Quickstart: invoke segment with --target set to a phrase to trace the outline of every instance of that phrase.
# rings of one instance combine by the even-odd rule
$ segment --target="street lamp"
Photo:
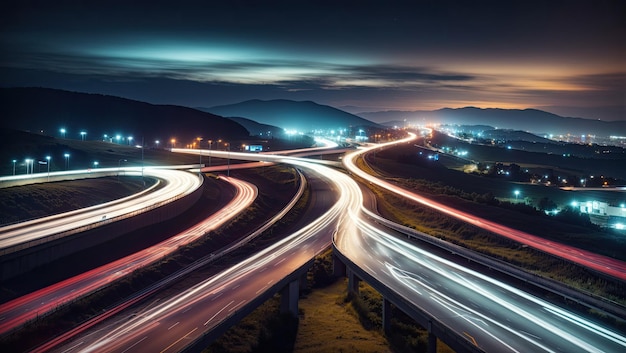
[[[515,190],[514,192],[516,200],[517,200],[520,193],[520,192],[519,190]]]
[[[229,178],[230,172],[230,145],[229,143],[225,143],[225,145],[228,149],[227,167],[227,175]]]
[[[12,160],[13,164],[13,175],[15,175],[16,165],[16,160],[14,159]]]
[[[97,161],[95,161],[93,162],[94,168],[97,168],[99,164],[99,162]]]
[[[61,135],[62,133],[62,138],[66,139],[65,138],[66,134],[66,130],[65,128],[61,128],[60,131]]]
[[[68,170],[69,168],[69,159],[70,155],[69,153],[65,153],[64,156],[66,161],[66,165],[65,169]]]
[[[209,161],[208,166],[211,167],[211,150],[212,142],[213,142],[212,140],[208,140],[209,146]]]
[[[133,139],[132,135],[131,137],[130,135],[128,138],[128,145],[130,145]]]
[[[119,177],[121,166],[121,162],[124,161],[122,162],[127,162],[127,160],[125,159],[119,159],[118,164],[118,169],[117,178],[119,182]]]
[[[26,174],[30,174],[29,169],[29,164],[31,164],[33,160],[31,159],[25,159],[26,173]]]
[[[81,131],[80,133],[82,141],[86,140],[85,139],[86,132],[85,131]]]
[[[46,156],[47,164],[48,169],[47,172],[47,180],[49,181],[50,168],[50,164],[51,158],[50,156]]]

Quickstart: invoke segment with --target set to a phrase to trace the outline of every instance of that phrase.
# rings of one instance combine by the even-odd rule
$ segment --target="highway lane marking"
[[[167,347],[159,353],[162,353],[166,351],[185,338],[196,330],[197,330],[198,327],[195,327],[195,328],[180,338],[176,341],[171,344],[171,345]]]
[[[258,294],[269,286],[265,285],[263,287],[256,291],[256,294]]]
[[[176,322],[176,323],[172,325],[167,329],[169,330],[178,325],[180,322]]]
[[[147,337],[148,336],[144,336],[142,339],[136,342],[132,345],[127,348],[123,351],[121,352],[124,353],[128,351],[138,344],[145,340]]]
[[[520,333],[521,333],[534,338],[540,340],[541,340],[541,337],[534,335],[525,331],[521,331],[520,329]]]
[[[229,308],[229,312],[230,312],[234,310],[240,306],[244,303],[246,302],[246,300],[242,300],[242,301],[230,309]]]
[[[273,266],[275,267],[279,265],[287,259],[285,258],[282,259]]]
[[[204,323],[204,327],[205,326],[211,321],[224,310],[234,302],[234,300],[233,300],[221,309],[216,313],[208,320]]]
[[[212,301],[216,300],[218,298],[222,295],[223,295],[223,292],[218,292],[220,293],[215,294],[213,298],[210,300]]]
[[[234,286],[233,286],[232,290],[234,290],[240,287],[242,285],[238,284]]]

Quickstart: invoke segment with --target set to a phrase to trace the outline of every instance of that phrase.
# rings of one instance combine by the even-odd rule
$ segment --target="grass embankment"
[[[299,178],[294,169],[281,166],[273,166],[237,172],[233,176],[254,181],[259,189],[259,196],[247,210],[219,230],[208,234],[202,240],[184,247],[161,261],[146,268],[136,271],[131,275],[94,294],[71,303],[53,313],[26,326],[15,333],[3,338],[0,344],[0,351],[26,351],[71,328],[110,307],[121,300],[193,262],[197,259],[241,238],[274,214],[288,202],[297,189]],[[218,271],[232,261],[241,260],[234,253],[221,259],[219,263],[204,271],[197,271],[187,279],[174,285],[174,290],[190,285]],[[205,211],[211,209],[215,206],[207,207],[210,202],[216,204],[217,197],[213,192],[222,190],[226,185],[212,190],[208,198],[204,197],[193,209],[205,215],[211,214]],[[99,251],[107,251],[101,247]],[[241,248],[238,252],[245,251]]]
[[[0,188],[0,226],[46,216],[62,213],[111,201],[131,195],[141,191],[144,187],[142,177],[125,176],[120,178],[108,177],[57,182],[43,183],[4,188]],[[148,187],[156,181],[146,177]]]
[[[453,243],[505,261],[513,265],[542,276],[551,278],[576,288],[596,294],[626,305],[626,285],[618,281],[612,281],[571,263],[535,250],[531,248],[522,246],[518,243],[478,228],[435,211],[430,208],[412,202],[373,185],[369,185],[370,189],[376,194],[379,212],[385,217],[398,223]],[[500,210],[498,221],[505,224],[515,223],[525,216],[518,212]],[[440,198],[439,201],[447,201],[446,203],[455,207],[462,203],[466,209],[470,202],[452,197]],[[376,175],[385,174],[381,169],[372,170],[370,166],[359,159],[356,164],[361,168]],[[394,181],[410,190],[411,182],[400,179],[394,179]],[[475,211],[486,206],[476,203],[471,203]],[[541,223],[538,219],[526,218],[527,222]],[[560,229],[550,229],[558,233]]]

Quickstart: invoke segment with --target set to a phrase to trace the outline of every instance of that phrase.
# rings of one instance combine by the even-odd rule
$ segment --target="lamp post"
[[[16,160],[14,159],[12,160],[13,164],[13,175],[15,175],[16,165]]]
[[[117,178],[119,182],[119,177],[121,166],[121,162],[127,162],[127,160],[125,159],[119,159],[118,164],[118,169]]]
[[[84,141],[85,139],[86,132],[85,131],[81,131],[80,134],[81,136],[81,140]]]
[[[133,139],[132,135],[131,137],[130,135],[128,138],[128,145],[131,145],[131,143]]]
[[[49,181],[50,168],[50,164],[51,158],[50,156],[46,156],[47,164],[47,180]]]
[[[227,175],[229,178],[230,172],[230,145],[229,143],[225,143],[225,144],[228,149],[227,167]]]
[[[212,142],[213,142],[212,140],[208,140],[209,146],[209,161],[208,166],[211,167],[211,152]]]
[[[66,130],[65,128],[61,128],[60,131],[61,135],[62,133],[62,138],[65,139],[66,134]]]
[[[68,170],[69,168],[69,160],[70,154],[66,153],[64,155],[66,162],[66,164],[65,169]]]
[[[93,162],[94,168],[97,168],[99,164],[99,162],[97,161],[95,161]]]
[[[30,171],[29,166],[33,160],[31,159],[25,159],[26,173],[26,174],[30,174]]]
[[[520,193],[520,192],[519,190],[515,190],[514,192],[516,200],[517,200]]]

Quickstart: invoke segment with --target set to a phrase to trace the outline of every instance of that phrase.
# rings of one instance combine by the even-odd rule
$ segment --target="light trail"
[[[301,229],[227,269],[181,293],[161,301],[156,305],[105,329],[100,329],[59,347],[58,352],[74,347],[70,352],[133,352],[170,350],[175,351],[180,350],[187,342],[179,342],[178,332],[187,333],[196,327],[204,329],[189,334],[189,340],[197,339],[205,330],[210,330],[267,290],[270,286],[307,262],[323,249],[328,248],[339,224],[347,225],[353,221],[346,219],[346,207],[352,207],[358,210],[361,200],[360,190],[351,178],[341,172],[299,159],[290,159],[291,164],[307,170],[335,186],[336,191],[326,191],[333,195],[332,203],[322,215]],[[176,323],[176,332],[167,329]],[[140,339],[146,336],[150,338],[137,344]],[[285,158],[280,155],[273,158]]]
[[[499,224],[447,206],[414,193],[371,175],[361,170],[354,164],[354,160],[360,155],[379,148],[388,146],[398,143],[411,142],[417,137],[412,133],[408,138],[384,144],[367,147],[345,156],[343,162],[347,170],[369,182],[408,199],[429,207],[478,227],[552,255],[566,259],[572,262],[622,280],[626,282],[626,262],[604,256],[549,240]]]
[[[160,260],[177,249],[198,239],[210,231],[216,229],[251,205],[258,193],[257,188],[248,183],[233,178],[221,177],[236,188],[236,197],[216,213],[190,228],[168,239],[148,248],[105,265],[47,287],[0,305],[0,335],[54,309],[59,306],[97,290],[113,281],[129,274],[137,269]]]
[[[121,219],[134,216],[140,213],[179,199],[198,189],[202,184],[202,180],[196,175],[183,171],[154,168],[144,168],[143,175],[164,181],[162,188],[157,184],[142,192],[114,201],[60,214],[18,223],[0,228],[0,255],[2,255],[61,238],[61,237]],[[142,171],[138,168],[128,168],[124,169],[112,168],[113,172],[122,172],[134,175],[141,175]],[[107,171],[103,167],[103,172]]]

